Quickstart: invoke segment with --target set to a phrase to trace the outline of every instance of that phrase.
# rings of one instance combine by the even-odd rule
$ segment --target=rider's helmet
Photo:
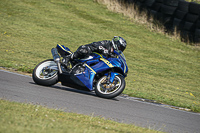
[[[123,52],[125,50],[127,43],[126,45],[126,40],[119,36],[114,36],[114,38],[112,40],[112,45],[115,50],[121,50]]]

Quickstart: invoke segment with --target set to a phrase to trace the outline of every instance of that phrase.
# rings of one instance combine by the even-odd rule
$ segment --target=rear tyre
[[[53,66],[57,66],[57,65],[54,61],[53,59],[50,59],[43,61],[36,66],[33,71],[32,77],[35,83],[40,85],[49,86],[56,84],[58,81],[58,71],[54,70],[47,69],[49,68],[47,67]]]
[[[175,13],[175,17],[182,20],[183,19],[184,19],[187,14],[187,12],[182,12],[184,11],[177,10]]]
[[[163,1],[165,5],[177,7],[179,3],[179,0],[165,0]]]
[[[179,1],[178,10],[185,12],[188,12],[189,10],[189,8],[190,2],[184,1]]]
[[[199,12],[200,7],[200,4],[193,2],[191,2],[189,6],[189,11],[190,13],[200,15],[200,10]]]
[[[113,98],[121,94],[125,88],[125,82],[124,77],[120,75],[116,75],[114,79],[113,83],[108,83],[107,80],[108,80],[107,76],[104,76],[97,81],[95,89],[95,92],[97,96],[110,99],[111,98]]]
[[[162,13],[170,15],[173,15],[175,11],[177,8],[178,7],[174,7],[166,5],[162,5],[161,10]]]

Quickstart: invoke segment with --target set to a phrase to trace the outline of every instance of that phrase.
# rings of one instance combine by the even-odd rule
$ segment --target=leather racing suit
[[[102,54],[107,57],[110,56],[112,57],[113,55],[113,51],[112,42],[107,40],[102,41],[94,42],[92,43],[80,46],[74,53],[71,58],[72,59],[79,58],[83,58],[87,56],[93,52],[96,52]]]

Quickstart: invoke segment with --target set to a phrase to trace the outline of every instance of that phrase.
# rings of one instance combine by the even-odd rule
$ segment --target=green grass
[[[185,44],[177,40],[172,39],[162,34],[151,32],[145,25],[132,22],[121,14],[119,14],[109,11],[106,7],[91,0],[11,0],[0,0],[0,46],[0,66],[5,67],[11,67],[21,71],[30,72],[34,69],[35,65],[44,60],[50,58],[52,58],[50,50],[59,43],[69,47],[73,52],[81,45],[93,42],[107,39],[111,40],[116,35],[122,36],[127,40],[128,44],[127,48],[124,53],[126,57],[129,68],[129,72],[126,81],[126,88],[124,93],[132,96],[155,100],[159,102],[191,109],[193,111],[200,112],[200,84],[199,80],[200,76],[200,57],[199,48]]]
[[[154,131],[152,130],[134,126],[135,125],[131,125],[119,123],[99,117],[89,116],[79,114],[71,113],[67,113],[60,110],[49,109],[38,105],[25,104],[6,101],[4,100],[0,100],[0,119],[1,117],[0,124],[0,132],[5,133],[14,133],[19,132],[21,133],[26,132],[31,133],[38,132],[43,133],[41,132],[55,133],[53,132],[62,133],[66,132],[73,133],[84,133],[82,132],[91,133],[115,133],[117,132],[122,133],[126,132],[127,133],[155,133],[159,131]]]

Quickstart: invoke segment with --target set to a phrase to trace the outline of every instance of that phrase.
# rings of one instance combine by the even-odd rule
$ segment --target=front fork
[[[119,73],[111,72],[104,74],[106,75],[108,80],[107,79],[107,83],[113,83],[114,79],[116,75],[121,75]]]
[[[60,57],[56,48],[52,48],[51,51],[52,55],[54,60],[57,65],[59,73],[61,74],[62,72],[60,60]]]

